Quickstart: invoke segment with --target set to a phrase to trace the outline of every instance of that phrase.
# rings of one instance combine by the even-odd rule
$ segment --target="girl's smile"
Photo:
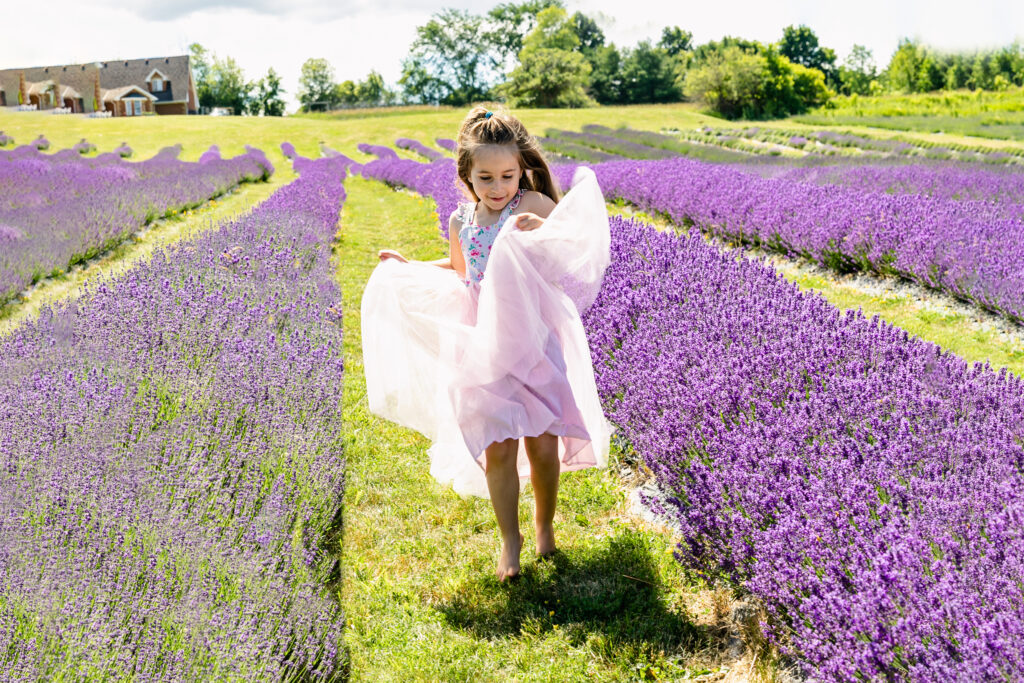
[[[473,164],[470,174],[471,185],[477,197],[488,210],[500,212],[512,198],[518,189],[522,173],[516,148],[510,145],[486,145],[479,148],[473,156]]]

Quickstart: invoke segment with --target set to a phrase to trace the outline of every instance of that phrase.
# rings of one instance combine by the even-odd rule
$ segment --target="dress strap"
[[[510,212],[515,209],[518,205],[525,192],[524,188],[519,188],[516,194],[511,201],[508,207]]]

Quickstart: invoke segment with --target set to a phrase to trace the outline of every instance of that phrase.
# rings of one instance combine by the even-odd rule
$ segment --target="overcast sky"
[[[360,80],[374,68],[392,85],[400,76],[400,63],[415,35],[415,29],[441,8],[455,7],[483,14],[499,2],[404,0],[47,0],[33,2],[9,0],[2,11],[3,38],[0,42],[0,69],[185,54],[190,43],[198,42],[219,56],[233,56],[251,81],[263,76],[271,65],[283,78],[290,110],[298,106],[295,97],[300,66],[309,57],[325,57],[334,67],[338,80]],[[660,37],[662,26],[677,25],[692,32],[697,43],[732,35],[768,42],[780,39],[784,25],[805,23],[816,32],[822,44],[836,49],[841,62],[856,42],[872,49],[878,66],[886,65],[901,36],[914,37],[942,50],[1000,46],[1024,37],[1024,2],[1007,0],[976,0],[969,3],[950,0],[868,0],[832,2],[825,0],[727,0],[695,2],[676,0],[566,0],[570,13],[579,10],[596,18],[610,41],[621,47]]]

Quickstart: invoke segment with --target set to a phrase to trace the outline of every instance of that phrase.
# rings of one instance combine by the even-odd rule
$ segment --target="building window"
[[[164,89],[164,82],[162,78],[158,77],[154,77],[151,83],[151,92],[162,92]]]
[[[134,112],[134,115],[139,116],[137,115],[142,115],[143,109],[143,103],[141,99],[136,98],[132,100]]]

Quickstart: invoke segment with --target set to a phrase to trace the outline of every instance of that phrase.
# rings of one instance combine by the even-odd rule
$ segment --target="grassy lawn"
[[[614,451],[608,469],[593,469],[562,475],[556,527],[561,552],[552,562],[533,559],[531,487],[524,486],[519,518],[526,538],[522,578],[508,586],[497,583],[493,573],[501,542],[489,500],[461,497],[429,477],[425,438],[368,413],[361,360],[359,306],[363,287],[376,262],[376,249],[387,246],[419,259],[439,258],[445,249],[438,237],[433,202],[407,193],[395,192],[378,183],[357,178],[347,181],[348,194],[335,247],[345,306],[345,405],[348,469],[345,508],[343,587],[353,674],[357,680],[636,680],[704,674],[711,680],[724,679],[722,609],[715,610],[716,596],[701,581],[687,575],[673,557],[671,536],[629,517],[625,486],[616,474],[623,465]]]
[[[852,96],[836,98],[830,105],[801,116],[794,117],[795,121],[818,126],[848,125],[950,134],[949,140],[955,140],[957,136],[971,136],[1024,142],[1024,89],[1013,88],[1004,92],[974,91],[960,91],[867,97]]]

